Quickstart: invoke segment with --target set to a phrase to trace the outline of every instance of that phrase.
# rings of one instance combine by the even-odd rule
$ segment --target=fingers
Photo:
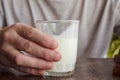
[[[6,31],[3,36],[5,37],[3,37],[4,41],[3,39],[4,43],[8,43],[13,45],[14,47],[15,48],[20,50],[25,51],[29,53],[33,56],[45,59],[45,60],[54,61],[59,61],[61,57],[60,53],[59,53],[53,49],[46,48],[30,40],[28,40],[22,37],[18,34],[16,34],[18,33],[13,30],[15,29],[11,29],[7,31]],[[15,28],[17,27],[12,27]]]
[[[61,57],[60,53],[54,50],[53,50],[46,48],[43,47],[38,45],[37,44],[25,39],[18,35],[17,34],[15,35],[15,33],[13,34],[16,36],[18,36],[13,38],[13,40],[11,40],[12,45],[16,47],[17,49],[28,52],[29,53],[33,56],[44,59],[50,61],[59,61]]]
[[[38,43],[38,44],[48,48],[52,48],[53,49],[57,48],[58,44],[57,43],[52,36],[49,36],[43,33],[39,30],[34,28],[31,28],[31,26],[24,24],[16,23],[18,24],[15,24],[13,25],[18,27],[16,28],[15,26],[15,28],[18,33],[19,34],[25,38],[26,38],[34,42]]]
[[[30,67],[40,69],[47,70],[53,68],[53,64],[54,63],[50,62],[40,59],[34,57],[28,56],[21,54],[20,54],[16,56],[15,60],[17,65],[26,67]]]
[[[9,60],[11,61],[9,62],[14,62],[14,60],[15,56],[19,53],[16,53],[16,49],[15,51],[14,47],[12,47],[9,43],[5,42],[6,43],[2,44],[1,49],[2,52],[5,57]]]
[[[30,67],[34,68],[47,70],[52,68],[53,67],[53,63],[51,62],[46,61],[41,59],[36,58],[24,55],[19,52],[14,48],[11,46],[7,44],[7,47],[5,43],[2,47],[2,49],[6,54],[7,58],[9,58],[14,64],[19,66]]]
[[[8,45],[9,47],[6,47],[6,49],[7,51],[6,52],[9,52],[9,54],[7,54],[5,56],[7,56],[7,61],[3,54],[3,57],[1,57],[2,55],[0,56],[0,58],[3,58],[2,60],[5,60],[3,61],[4,64],[3,65],[15,68],[18,70],[23,72],[26,72],[26,73],[33,74],[33,75],[43,75],[45,71],[45,69],[42,70],[43,69],[33,68],[29,66],[29,67],[24,67],[24,66],[21,66],[21,67],[16,67],[16,66],[19,66],[20,63],[19,62],[16,58],[19,58],[17,57],[15,58],[15,55],[17,55],[17,53],[16,53],[17,51],[13,51],[13,47],[12,46]],[[24,61],[20,60],[23,64],[24,65]],[[32,63],[30,61],[28,63]],[[11,62],[12,60],[13,62]],[[11,53],[13,53],[11,54]],[[8,56],[10,56],[8,57]],[[10,58],[8,59],[8,58]],[[8,60],[10,60],[8,61]],[[4,47],[3,48],[4,48]],[[9,51],[10,50],[10,51]],[[4,57],[4,58],[3,57]],[[13,57],[14,57],[14,58]],[[1,62],[1,61],[0,61]]]
[[[45,70],[38,69],[25,67],[16,67],[14,68],[20,71],[34,75],[43,75],[45,71]]]
[[[7,28],[3,31],[2,44],[0,45],[0,49],[4,52],[4,56],[5,54],[7,60],[11,62],[9,65],[27,67],[35,69],[46,70],[51,69],[53,67],[53,63],[51,62],[60,60],[61,56],[60,55],[56,50],[55,52],[55,48],[57,48],[57,44],[55,40],[51,37],[42,33],[42,32],[36,29],[30,27],[30,26],[18,23],[16,24],[15,24],[11,27]],[[33,56],[28,56],[20,53],[18,50],[26,51],[27,52],[31,54]],[[30,72],[29,70],[31,69],[26,69],[22,71]],[[34,56],[36,57],[31,57]]]

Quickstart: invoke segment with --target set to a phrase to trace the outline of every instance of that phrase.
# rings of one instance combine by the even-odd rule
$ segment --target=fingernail
[[[53,63],[51,62],[50,61],[47,65],[47,66],[49,69],[53,68]]]
[[[61,54],[57,51],[55,51],[54,59],[57,61],[59,61],[61,58]]]
[[[52,40],[50,44],[50,47],[54,49],[58,47],[58,43],[54,40]]]

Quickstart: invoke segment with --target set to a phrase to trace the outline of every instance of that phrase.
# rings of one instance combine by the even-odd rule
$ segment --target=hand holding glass
[[[40,29],[41,30],[45,33],[51,35],[55,38],[58,43],[58,46],[57,51],[59,51],[61,53],[62,57],[60,61],[59,62],[55,62],[54,64],[54,68],[50,70],[46,71],[45,76],[67,76],[73,74],[73,73],[75,67],[76,61],[77,52],[78,36],[79,25],[79,21],[75,20],[58,20],[48,21],[44,21],[38,20],[36,23],[36,28]]]

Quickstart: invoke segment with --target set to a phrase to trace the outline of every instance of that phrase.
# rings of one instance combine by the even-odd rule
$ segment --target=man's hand
[[[46,70],[53,68],[53,62],[58,61],[59,61],[61,57],[60,53],[55,50],[58,46],[58,45],[52,36],[47,35],[41,32],[41,31],[31,27],[29,25],[18,23],[15,24],[10,27],[7,27],[1,30],[0,31],[0,63],[6,66],[12,67],[20,71],[28,73],[35,75],[42,75],[45,71]],[[31,56],[23,54],[19,51],[24,51],[30,54]]]

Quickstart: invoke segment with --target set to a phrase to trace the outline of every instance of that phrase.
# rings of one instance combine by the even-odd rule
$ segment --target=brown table
[[[120,80],[120,78],[116,77],[115,78],[112,74],[112,70],[114,66],[114,63],[112,59],[104,59],[92,58],[88,58],[90,59],[80,60],[80,58],[77,62],[76,67],[74,74],[74,75],[67,77],[62,77],[58,78],[48,77],[32,76],[16,76],[10,73],[8,73],[0,72],[0,80]]]

